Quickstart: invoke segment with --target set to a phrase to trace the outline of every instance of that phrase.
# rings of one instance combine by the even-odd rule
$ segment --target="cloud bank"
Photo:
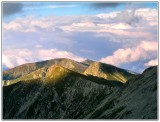
[[[158,65],[158,59],[155,59],[151,60],[149,62],[145,63],[145,66],[150,67],[148,66],[153,66]]]
[[[28,49],[32,55],[26,57],[35,57],[36,60],[42,59],[39,55],[43,55],[44,59],[56,58],[63,57],[75,59],[80,60],[87,58],[112,64],[119,66],[121,66],[124,64],[130,64],[134,62],[139,62],[143,68],[150,65],[156,62],[151,60],[157,59],[158,44],[157,40],[158,22],[158,10],[154,9],[147,8],[139,9],[112,12],[110,13],[103,13],[95,15],[68,16],[50,16],[37,18],[36,16],[29,16],[21,18],[17,18],[10,22],[4,22],[2,26],[3,30],[3,44],[5,50],[16,49]],[[22,63],[17,63],[19,62],[25,63],[27,61],[25,57],[8,54],[4,51],[3,55],[5,56],[3,63],[7,66],[11,67],[16,66]],[[34,62],[34,59],[30,60]]]
[[[3,67],[4,66],[9,68],[13,68],[14,67],[22,64],[34,62],[46,60],[57,58],[67,58],[72,59],[78,61],[83,61],[86,59],[79,56],[77,56],[72,53],[65,51],[54,49],[40,49],[35,51],[31,51],[27,49],[14,49],[12,50],[3,51],[2,60]]]
[[[152,59],[152,58],[157,56],[158,48],[158,42],[151,42],[147,41],[143,41],[136,47],[131,48],[119,49],[114,52],[112,56],[108,56],[104,58],[103,58],[99,61],[106,63],[116,65],[118,66],[123,63],[128,63],[142,60],[151,59]],[[151,61],[150,65],[152,63]]]

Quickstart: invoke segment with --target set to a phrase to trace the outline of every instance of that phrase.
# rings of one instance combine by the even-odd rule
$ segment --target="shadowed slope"
[[[115,87],[117,86],[111,83],[106,80],[105,84],[99,83],[100,79],[94,79],[84,75],[58,65],[54,65],[46,69],[42,68],[27,75],[17,80],[17,83],[11,84],[7,86],[3,86],[3,107],[4,105],[3,112],[3,118],[60,118],[76,118],[82,113],[91,107],[94,108],[96,104],[100,102],[105,96],[111,92],[110,86]]]
[[[136,76],[128,81],[125,85],[125,86],[120,89],[115,90],[110,96],[102,101],[101,102],[97,107],[96,109],[92,110],[93,111],[84,117],[84,118],[89,119],[93,118],[108,119],[157,119],[157,67],[155,66],[156,67],[151,67],[147,69],[141,74]],[[109,107],[111,103],[114,103],[115,104],[111,107]]]
[[[157,67],[153,67],[145,70],[143,74],[136,76],[120,87],[116,87],[110,86],[110,83],[106,84],[97,83],[97,78],[94,82],[88,79],[87,80],[88,76],[72,71],[66,68],[62,67],[58,65],[54,65],[47,69],[43,68],[38,71],[44,75],[40,78],[30,79],[23,81],[23,80],[8,86],[3,86],[3,118],[6,119],[69,119],[130,119],[157,119]],[[44,71],[46,75],[43,74]]]

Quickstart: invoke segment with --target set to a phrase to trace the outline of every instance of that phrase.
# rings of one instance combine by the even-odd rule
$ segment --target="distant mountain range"
[[[24,64],[8,70],[3,71],[3,79],[2,83],[3,87],[3,118],[6,119],[157,119],[157,67],[151,67],[147,69],[141,74],[136,74],[136,73],[107,64],[90,60],[79,62],[69,59],[62,58],[60,59],[56,59],[33,63]]]

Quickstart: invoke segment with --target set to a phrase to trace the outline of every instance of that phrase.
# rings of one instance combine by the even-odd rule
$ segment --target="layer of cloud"
[[[134,27],[136,25],[143,26],[143,24],[152,25],[157,25],[158,17],[157,9],[144,8],[141,8],[137,9],[129,9],[124,11],[120,11],[114,12],[108,14],[104,13],[98,14],[97,16],[103,19],[105,19],[110,23],[114,23],[118,22],[125,23],[132,25],[133,22],[134,24],[133,23]]]
[[[36,54],[43,54],[46,59],[57,57],[56,55],[63,57],[59,54],[64,54],[68,57],[74,57],[74,59],[79,60],[79,57],[90,58],[94,60],[100,60],[104,62],[113,64],[118,65],[125,63],[127,64],[138,61],[143,65],[149,60],[155,59],[157,55],[157,49],[155,45],[157,45],[158,17],[158,11],[155,9],[142,8],[144,9],[127,10],[125,11],[120,11],[108,13],[104,13],[95,15],[75,16],[51,16],[38,18],[33,16],[29,16],[22,18],[18,18],[10,22],[6,23],[4,22],[2,26],[3,30],[3,45],[5,49],[22,48],[30,49],[33,54],[33,48],[42,49]],[[19,62],[24,62],[27,60],[21,60],[18,58],[15,60],[20,60]],[[62,50],[68,51],[67,52],[57,53]],[[8,65],[12,65],[12,60],[10,64],[8,61]],[[36,59],[42,59],[36,56]],[[35,54],[31,55],[35,56]],[[78,55],[78,57],[75,56]]]
[[[42,49],[34,51],[31,51],[27,49],[14,49],[12,50],[3,51],[2,60],[3,67],[4,66],[10,68],[12,68],[19,65],[23,64],[28,63],[39,61],[47,60],[57,58],[67,58],[72,59],[78,61],[82,61],[86,59],[79,56],[77,56],[72,53],[65,51],[54,49]]]
[[[8,16],[13,14],[18,13],[22,11],[23,5],[22,3],[8,2],[3,2],[2,4],[2,8],[3,16]]]
[[[38,19],[33,16],[29,16],[25,18],[18,18],[11,22],[6,24],[4,27],[7,29],[13,29],[17,30],[22,31],[20,28],[16,29],[18,27],[16,26],[11,26],[15,24],[16,24],[22,28],[30,28],[35,26],[45,28],[53,28],[53,26],[56,26],[60,28],[64,28],[64,30],[71,31],[92,31],[96,28],[97,29],[93,31],[96,32],[108,32],[103,30],[108,29],[110,29],[109,27],[111,26],[111,29],[119,29],[123,30],[124,29],[131,29],[140,27],[139,28],[139,29],[143,27],[145,28],[147,26],[157,26],[158,24],[158,11],[155,9],[148,9],[146,8],[144,9],[130,10],[115,12],[104,14],[100,14],[93,16],[73,16],[65,17],[51,16],[43,18],[38,18]],[[117,24],[122,24],[116,28],[112,28],[112,26],[117,26]],[[137,23],[138,27],[134,25],[130,24],[131,23]],[[125,26],[130,27],[128,28],[121,28],[121,26]],[[24,27],[26,26],[27,23],[28,25],[28,27]],[[66,20],[64,21],[58,21],[60,20]],[[101,31],[96,31],[99,30]]]
[[[39,50],[38,53],[38,57],[42,59],[42,58],[46,60],[46,59],[49,60],[47,59],[61,58],[67,58],[72,59],[77,61],[81,61],[85,60],[85,59],[79,56],[77,56],[70,52],[64,51],[60,51],[56,49],[49,49],[45,50],[47,49],[41,49],[43,50]]]
[[[12,68],[21,64],[27,63],[31,60],[32,60],[32,58],[30,59],[28,58],[32,57],[33,57],[32,52],[27,49],[15,49],[11,50],[3,51],[2,58],[2,64],[7,67],[10,68]]]
[[[55,25],[54,24],[53,22],[47,22],[46,24],[45,19],[41,19],[39,20],[35,19],[34,21],[33,16],[28,16],[25,18],[18,18],[13,21],[12,21],[9,23],[8,24],[4,23],[3,27],[4,31],[6,30],[10,30],[22,32],[35,32],[40,29],[46,29]]]
[[[158,59],[153,59],[151,60],[143,65],[146,65],[144,66],[150,67],[148,66],[153,66],[158,65]]]
[[[158,42],[151,42],[147,41],[143,41],[136,47],[130,48],[120,49],[116,50],[113,54],[112,56],[108,56],[104,58],[103,58],[99,61],[106,63],[116,65],[118,66],[124,63],[129,63],[142,60],[151,59],[157,56],[158,46]]]
[[[115,12],[104,14],[100,14],[93,16],[77,16],[63,17],[53,16],[38,18],[33,17],[35,16],[30,16],[23,18],[18,18],[11,22],[7,23],[3,23],[3,28],[4,32],[8,32],[10,35],[10,31],[28,33],[32,32],[37,33],[44,33],[41,35],[48,35],[48,33],[54,33],[54,37],[55,37],[59,38],[59,42],[65,42],[69,43],[68,36],[73,35],[75,34],[73,33],[94,33],[94,35],[98,38],[104,38],[104,40],[115,42],[122,42],[125,44],[133,43],[133,40],[135,43],[139,43],[139,41],[146,40],[148,41],[153,40],[157,40],[158,15],[158,11],[155,9],[151,9],[143,8],[145,9],[128,10],[120,12]],[[46,40],[51,40],[49,35],[45,39]],[[67,37],[64,37],[62,40],[62,35]],[[44,37],[40,37],[41,39],[43,38],[44,39]],[[61,21],[61,20],[65,20],[66,21]]]

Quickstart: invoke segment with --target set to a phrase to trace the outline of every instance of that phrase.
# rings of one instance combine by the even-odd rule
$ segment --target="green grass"
[[[34,80],[34,76],[38,76],[37,77],[35,80],[42,78],[38,75],[42,74],[42,72],[44,68],[40,68],[42,69],[39,69],[29,74],[28,74],[16,79],[4,81],[5,82],[7,83],[3,86],[7,86],[21,81],[26,82],[33,81]]]
[[[115,86],[116,85],[120,86],[123,84],[119,81],[112,78],[109,79],[111,80],[107,80],[103,78],[95,77],[97,76],[91,76],[90,74],[90,76],[76,72],[58,65],[55,65],[51,66],[48,70],[46,74],[46,78],[45,79],[44,84],[49,85],[53,84],[53,85],[57,83],[62,81],[65,82],[69,82],[70,79],[76,77],[82,77],[87,80],[89,80],[95,82],[99,84],[103,84],[111,86]],[[10,85],[16,83],[20,81],[27,82],[36,81],[38,79],[43,81],[42,78],[42,74],[44,70],[44,68],[40,68],[42,69],[39,69],[24,76],[16,79],[7,81],[7,84],[4,85]],[[68,81],[64,81],[67,77]]]
[[[123,69],[121,69],[112,65],[104,64],[99,62],[95,62],[93,63],[85,70],[84,74],[89,75],[90,75],[103,78],[107,80],[110,80],[119,81],[123,83],[124,83],[128,80],[134,76],[134,75]]]

